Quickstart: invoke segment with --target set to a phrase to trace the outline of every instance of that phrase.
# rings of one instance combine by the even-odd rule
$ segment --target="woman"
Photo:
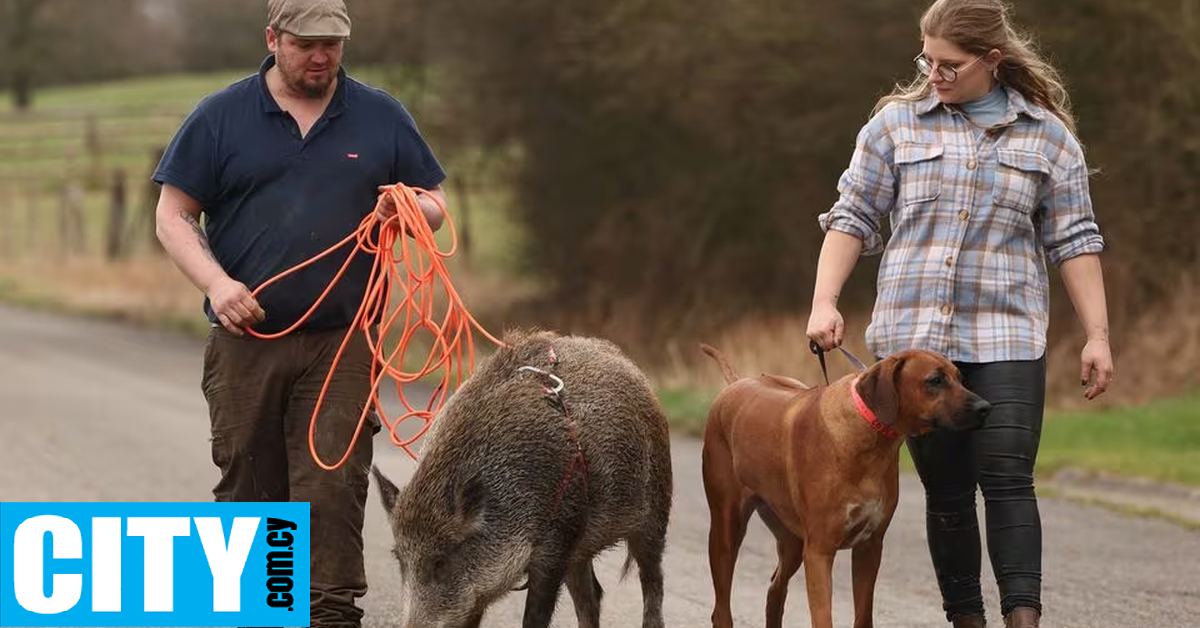
[[[989,553],[999,586],[1006,627],[1038,627],[1041,611],[1041,527],[1032,478],[1043,416],[1048,292],[1046,260],[1058,266],[1087,338],[1081,354],[1081,372],[1088,400],[1106,391],[1112,377],[1105,295],[1098,254],[1105,245],[1093,217],[1083,152],[1077,140],[1065,90],[1057,74],[1013,28],[1001,0],[937,0],[922,17],[923,50],[916,60],[921,76],[880,100],[870,121],[859,133],[855,153],[839,184],[840,200],[818,220],[825,231],[807,334],[826,351],[843,343],[844,326],[837,298],[859,255],[883,252],[872,321],[865,336],[870,349],[879,357],[912,347],[941,352],[958,365],[968,386],[994,405],[985,429],[966,433],[937,433],[909,438],[908,444],[927,495],[927,529],[930,551],[948,619],[957,627],[984,627],[980,579],[981,551],[974,496],[977,484],[984,494]],[[885,217],[890,219],[891,235],[885,249],[879,231]]]

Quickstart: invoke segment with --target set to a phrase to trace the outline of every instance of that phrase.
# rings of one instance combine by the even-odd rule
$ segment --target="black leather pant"
[[[980,580],[981,544],[976,508],[976,485],[983,491],[986,516],[987,544],[1000,595],[1003,615],[1018,606],[1040,609],[1042,535],[1040,518],[1034,489],[1033,472],[1041,432],[1045,394],[1045,357],[1037,360],[988,363],[958,363],[966,386],[994,406],[982,430],[963,432],[938,431],[906,441],[926,492],[927,530],[929,547],[948,619],[957,614],[984,614]]]

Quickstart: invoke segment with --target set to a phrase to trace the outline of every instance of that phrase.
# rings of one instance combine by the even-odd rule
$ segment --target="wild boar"
[[[483,361],[436,416],[411,481],[400,490],[376,468],[372,469],[393,532],[401,576],[402,628],[454,628],[479,626],[487,607],[522,584],[528,585],[522,628],[545,628],[550,622],[561,586],[566,581],[581,628],[598,628],[602,589],[593,572],[593,557],[623,540],[627,546],[626,573],[635,561],[641,578],[644,628],[662,628],[663,575],[661,566],[673,490],[667,419],[644,374],[609,341],[541,332],[518,332],[505,335],[506,347]]]

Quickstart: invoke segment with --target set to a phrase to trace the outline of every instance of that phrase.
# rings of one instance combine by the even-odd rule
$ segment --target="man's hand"
[[[380,195],[380,201],[376,210],[376,215],[380,222],[386,222],[394,217],[397,213],[397,207],[392,195],[388,191],[394,186],[386,185],[382,185],[377,188]]]
[[[437,232],[444,220],[444,215],[437,202],[445,203],[445,198],[440,185],[429,191],[417,193],[417,202],[422,214],[432,231]],[[382,223],[390,220],[396,215],[398,210],[394,198],[389,192],[394,187],[390,185],[377,186],[380,194],[380,202],[376,210],[376,216]]]
[[[1086,386],[1085,397],[1090,400],[1095,398],[1106,391],[1112,380],[1114,368],[1108,340],[1100,338],[1088,340],[1081,353],[1081,385]]]
[[[265,312],[244,284],[226,276],[214,282],[206,293],[212,308],[223,327],[231,333],[238,336],[244,335],[244,329],[264,320]]]
[[[438,204],[439,200],[443,206],[447,201],[440,185],[418,196],[418,203],[424,216],[432,231],[437,232],[440,228],[444,220],[445,216]]]

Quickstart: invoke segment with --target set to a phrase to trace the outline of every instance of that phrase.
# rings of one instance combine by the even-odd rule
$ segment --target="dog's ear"
[[[869,409],[873,411],[879,421],[886,425],[894,426],[899,417],[901,374],[905,360],[898,357],[889,357],[872,366],[861,378],[858,384],[858,391]]]

